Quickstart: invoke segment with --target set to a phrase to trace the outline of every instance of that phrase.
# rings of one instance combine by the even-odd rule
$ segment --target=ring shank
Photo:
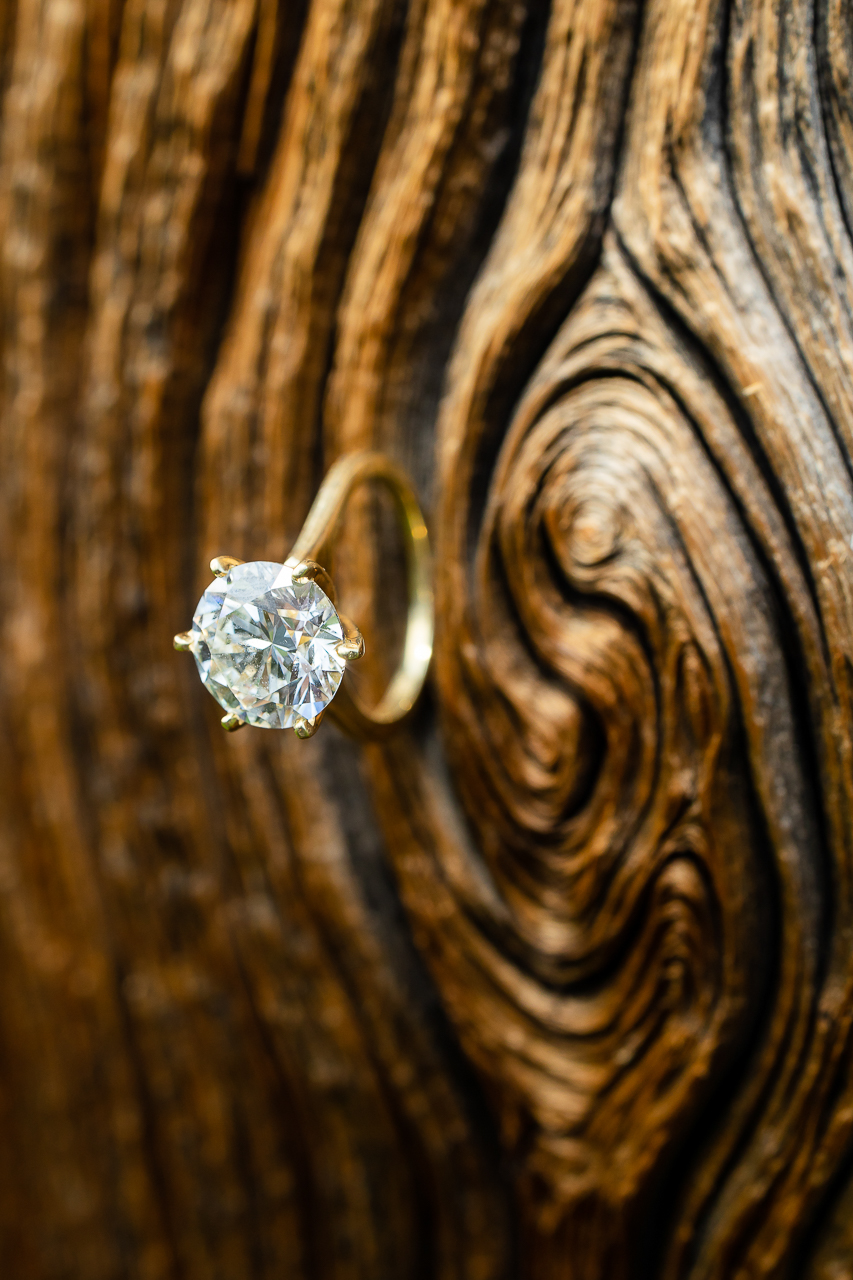
[[[402,659],[378,705],[370,710],[362,705],[344,679],[327,712],[352,736],[378,738],[397,728],[411,712],[424,685],[432,653],[434,620],[430,546],[425,522],[412,486],[403,471],[385,455],[374,451],[364,451],[341,457],[327,473],[286,563],[291,566],[308,559],[327,565],[349,500],[355,489],[365,483],[378,482],[390,493],[404,542],[408,595],[407,623]]]

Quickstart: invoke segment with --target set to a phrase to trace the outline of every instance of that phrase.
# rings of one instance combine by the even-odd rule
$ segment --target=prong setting
[[[323,718],[324,712],[320,712],[315,718],[313,723],[300,715],[294,716],[293,728],[297,737],[301,739],[306,739],[312,737],[317,731]]]
[[[210,569],[216,577],[226,576],[230,569],[245,562],[228,556],[216,556],[210,562]]]
[[[228,712],[220,721],[223,729],[227,732],[232,733],[246,726],[246,721],[232,712]]]
[[[365,651],[364,639],[360,631],[350,619],[339,613],[339,618],[344,631],[344,637],[336,646],[336,651],[340,657],[348,661],[357,660],[363,656]]]
[[[318,576],[325,574],[325,570],[318,562],[311,560],[302,560],[295,565],[292,570],[292,581],[303,581],[316,580]]]
[[[294,583],[303,583],[314,582],[334,605],[336,598],[334,585],[330,575],[326,569],[316,561],[308,559],[292,562],[285,562],[291,573],[291,578]]]
[[[346,638],[337,644],[336,650],[340,657],[348,661],[355,661],[362,657],[364,653],[364,639],[359,635],[357,639]]]
[[[182,632],[175,635],[173,641],[173,645],[174,649],[180,652],[192,651],[193,638],[191,632]]]

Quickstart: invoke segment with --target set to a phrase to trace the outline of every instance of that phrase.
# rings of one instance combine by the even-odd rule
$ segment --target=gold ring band
[[[380,452],[366,451],[343,456],[332,466],[323,481],[301,531],[285,563],[293,567],[306,560],[324,564],[330,557],[349,498],[360,485],[376,481],[391,494],[404,542],[408,596],[407,626],[401,661],[377,707],[370,709],[363,707],[344,680],[328,712],[347,732],[356,737],[380,737],[396,727],[410,714],[422,690],[432,656],[434,624],[431,557],[426,523],[412,486],[401,468]]]

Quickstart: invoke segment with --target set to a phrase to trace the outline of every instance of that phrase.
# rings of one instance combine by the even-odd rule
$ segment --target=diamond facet
[[[290,568],[273,562],[251,562],[233,566],[224,577],[215,579],[201,597],[192,622],[192,648],[202,682],[222,706],[252,725],[274,728],[290,728],[298,715],[312,723],[336,694],[347,662],[336,650],[345,633],[331,599],[312,581],[293,582]]]

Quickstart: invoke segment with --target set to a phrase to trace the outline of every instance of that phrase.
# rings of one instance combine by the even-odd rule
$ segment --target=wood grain
[[[303,0],[11,0],[2,12],[0,506],[3,663],[0,675],[0,1267],[16,1280],[236,1280],[287,1275],[295,1280],[776,1280],[838,1280],[851,1274],[853,935],[853,112],[850,17],[838,0],[550,0]],[[326,725],[318,738],[220,733],[215,708],[169,640],[188,623],[213,554],[282,559],[334,457],[361,447],[384,448],[411,471],[427,504],[436,550],[437,649],[432,686],[415,724],[391,743],[359,748]],[[369,642],[363,686],[378,690],[403,616],[389,527],[366,500],[356,504],[334,569]]]

